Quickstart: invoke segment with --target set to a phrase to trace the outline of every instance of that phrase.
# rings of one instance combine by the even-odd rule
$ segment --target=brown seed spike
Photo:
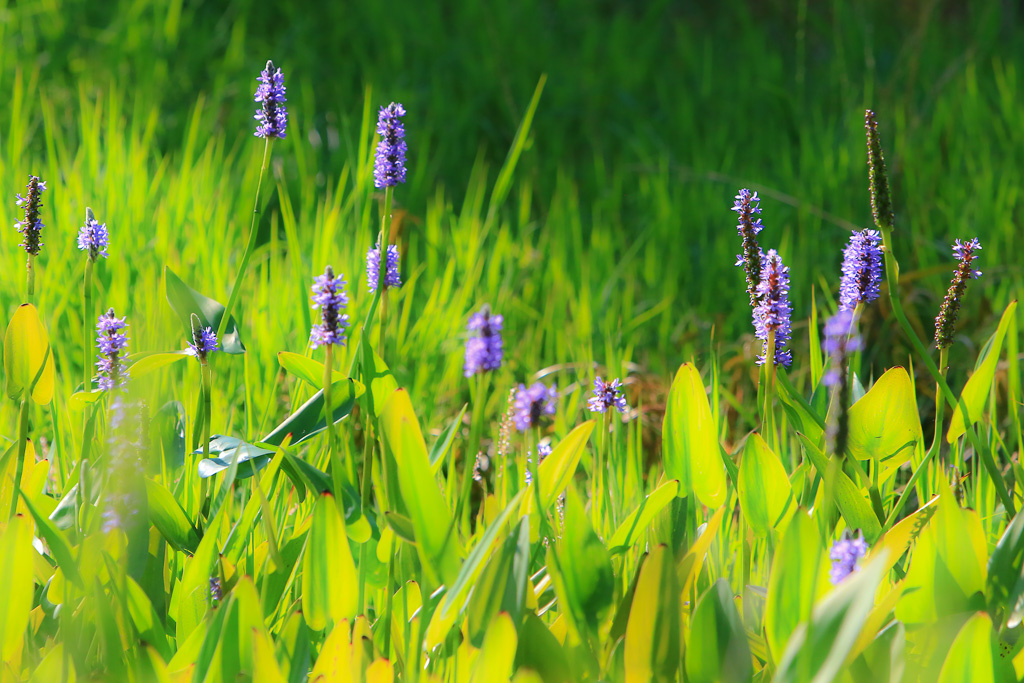
[[[887,231],[892,229],[894,222],[894,216],[886,167],[877,128],[875,113],[871,110],[866,110],[865,117],[865,125],[867,137],[869,177],[869,184],[873,217],[876,225],[880,230]]]

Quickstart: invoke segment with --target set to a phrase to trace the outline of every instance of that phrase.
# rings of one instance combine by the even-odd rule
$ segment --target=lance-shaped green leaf
[[[986,344],[980,355],[981,359],[975,371],[968,380],[961,395],[961,400],[966,407],[971,424],[980,419],[985,402],[990,395],[997,363],[1001,354],[1002,346],[1009,326],[1015,314],[1017,302],[1013,301],[1006,307],[996,331]],[[952,443],[965,433],[963,413],[958,407],[952,411],[950,426],[946,437],[948,443]],[[1011,363],[1016,362],[1015,358],[1010,360]]]
[[[690,634],[685,657],[687,677],[693,683],[744,683],[751,679],[752,672],[751,657],[745,630],[734,601],[734,596],[727,580],[723,578],[715,582],[699,601],[690,623]]]
[[[218,434],[211,437],[209,444],[209,452],[212,457],[201,460],[198,465],[199,477],[206,478],[228,469],[235,463],[237,468],[236,479],[244,479],[250,477],[269,462],[274,451],[244,442],[236,437]],[[193,455],[202,454],[204,449],[200,448],[193,451]],[[252,461],[252,465],[246,464]]]
[[[679,661],[681,603],[673,556],[667,545],[659,545],[653,549],[644,562],[633,594],[625,636],[624,663],[626,683],[640,683],[648,681],[673,681]]]
[[[8,397],[16,401],[29,396],[38,404],[45,405],[52,400],[54,388],[54,366],[53,355],[46,329],[35,307],[31,304],[22,304],[15,312],[7,328],[4,343],[4,368],[6,379]]]
[[[466,630],[470,641],[475,647],[482,647],[488,627],[499,611],[509,614],[517,624],[524,605],[527,587],[530,556],[529,527],[529,517],[524,517],[520,522],[517,532],[507,538],[500,550],[493,555],[478,580],[474,584],[467,608]]]
[[[590,420],[579,425],[570,432],[538,466],[538,473],[541,502],[545,510],[550,509],[567,486],[574,476],[585,446],[595,426],[595,420]],[[535,496],[532,491],[532,482],[523,500],[523,512],[532,512],[535,502]]]
[[[1024,611],[1024,511],[1019,511],[1006,529],[989,558],[986,587],[986,593],[991,613],[1005,615],[1007,627],[1013,628],[1020,624]]]
[[[758,433],[753,433],[748,438],[744,448],[742,460],[739,470],[738,497],[745,519],[759,536],[766,536],[774,529],[786,512],[795,502],[788,476],[780,460]]]
[[[30,519],[18,515],[11,520],[0,534],[0,583],[4,590],[4,598],[0,603],[0,661],[7,662],[15,661],[23,647],[34,597],[32,563],[34,552],[32,545],[33,528]]]
[[[348,543],[344,522],[332,495],[324,493],[316,502],[303,556],[302,569],[302,606],[304,618],[311,629],[321,631],[331,625],[337,625],[344,619],[350,619],[356,615],[358,592],[358,576]]]
[[[184,283],[170,268],[165,266],[165,282],[167,301],[183,323],[185,339],[192,341],[192,316],[196,315],[202,328],[211,327],[214,331],[218,330],[225,311],[224,307],[218,302],[197,292]],[[245,352],[245,348],[240,339],[238,327],[232,315],[228,321],[225,334],[219,341],[221,351],[228,354],[241,354]]]
[[[162,485],[154,481],[147,479],[146,483],[147,501],[150,519],[152,523],[175,549],[195,554],[200,540],[198,532],[187,516],[177,499]]]
[[[137,379],[150,373],[158,369],[172,364],[189,357],[191,354],[185,350],[179,350],[176,351],[139,354],[131,355],[128,359],[131,363],[128,370],[129,376],[133,379]]]
[[[881,524],[864,495],[856,485],[833,460],[828,460],[818,447],[802,434],[798,434],[807,456],[823,479],[827,481],[831,476],[832,494],[838,508],[850,529],[862,529],[869,544],[874,543],[881,533]]]
[[[990,617],[985,612],[978,612],[964,623],[949,649],[938,678],[938,683],[993,683],[997,680],[1011,680],[1011,678],[997,677],[997,672],[1000,667],[996,666],[998,658],[993,637],[993,625]]]
[[[781,658],[785,645],[798,625],[809,618],[816,598],[826,587],[826,571],[820,537],[814,521],[802,510],[798,510],[789,524],[777,549],[770,571],[765,610],[764,625],[767,642],[774,658]]]
[[[671,387],[663,423],[663,449],[666,475],[680,481],[680,495],[695,494],[705,506],[716,508],[724,503],[726,492],[726,478],[720,451],[717,426],[714,421],[706,391],[697,369],[688,362],[679,368]]]
[[[422,561],[435,582],[439,581],[449,584],[456,579],[459,571],[459,541],[453,525],[451,513],[432,473],[426,445],[407,392],[399,388],[385,401],[381,413],[381,424],[388,446],[397,463],[399,486],[415,530],[416,546]]]
[[[291,443],[295,446],[327,429],[324,417],[324,402],[322,388],[266,436],[261,439],[259,443],[279,446],[288,434],[292,435]],[[333,418],[335,423],[347,417],[351,412],[356,400],[365,391],[362,384],[351,378],[332,384]]]

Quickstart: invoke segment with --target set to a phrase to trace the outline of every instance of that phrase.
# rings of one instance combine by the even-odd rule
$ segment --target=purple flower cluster
[[[761,212],[757,192],[753,193],[748,189],[741,189],[735,198],[732,210],[738,212],[738,233],[743,239],[743,253],[737,256],[736,266],[743,266],[746,275],[747,289],[752,306],[757,306],[757,292],[760,281],[761,263],[763,256],[756,237],[764,227],[759,216]]]
[[[835,542],[830,552],[830,558],[833,564],[829,576],[834,586],[840,583],[853,573],[856,568],[859,559],[867,553],[868,545],[859,532],[856,537],[851,537],[846,533],[842,539]]]
[[[207,355],[218,350],[219,345],[216,333],[212,327],[198,328],[194,327],[192,332],[193,338],[188,344],[187,352],[198,359],[202,363],[206,363]]]
[[[376,151],[374,171],[375,184],[377,188],[393,187],[406,181],[406,158],[407,146],[404,140],[405,130],[401,119],[407,112],[400,103],[392,103],[385,107],[381,107],[376,131],[380,138]]]
[[[15,202],[18,207],[24,208],[24,219],[15,223],[14,227],[25,237],[21,245],[29,255],[34,256],[39,254],[40,249],[43,244],[40,240],[40,235],[44,225],[40,218],[40,211],[42,206],[41,195],[47,188],[45,181],[34,175],[30,175],[25,197],[17,193]]]
[[[882,240],[879,230],[866,229],[852,235],[844,252],[844,256],[839,294],[839,310],[853,310],[859,303],[870,304],[880,296],[880,285],[882,274],[882,253],[879,245]]]
[[[386,271],[384,277],[384,288],[396,288],[402,286],[399,271],[399,253],[396,245],[387,245]],[[367,279],[368,287],[370,292],[377,292],[380,276],[380,249],[378,244],[368,251],[366,259]]]
[[[84,226],[80,228],[77,241],[79,249],[87,253],[87,258],[94,263],[101,255],[104,259],[108,257],[107,247],[109,242],[109,236],[106,224],[101,224],[94,219],[89,219]]]
[[[117,318],[112,307],[105,313],[100,315],[96,326],[97,332],[97,346],[99,350],[98,359],[96,364],[98,377],[97,383],[100,390],[108,390],[124,387],[128,379],[128,373],[126,368],[122,367],[123,353],[127,349],[128,338],[124,331],[128,326],[124,318]]]
[[[606,384],[599,375],[594,381],[594,395],[588,399],[588,409],[592,412],[605,413],[613,407],[621,413],[627,412],[629,408],[621,389],[623,383],[617,378]]]
[[[253,117],[258,121],[255,136],[263,138],[286,138],[287,119],[286,98],[286,91],[283,81],[283,74],[280,68],[275,69],[273,62],[269,60],[258,78],[259,84],[253,100],[261,106]]]
[[[956,239],[952,250],[958,261],[954,275],[935,322],[935,339],[937,347],[941,349],[949,347],[952,343],[959,311],[968,280],[978,278],[982,275],[981,271],[974,268],[973,261],[978,258],[977,252],[982,249],[979,240],[975,238],[966,242]]]
[[[465,349],[464,376],[469,377],[478,373],[495,370],[501,366],[503,357],[503,343],[501,334],[503,323],[503,315],[492,315],[489,305],[485,305],[482,309],[471,316],[467,327],[470,332],[478,334],[467,339]]]
[[[317,277],[312,287],[313,310],[319,309],[321,313],[321,323],[312,326],[310,337],[311,348],[315,349],[321,346],[345,345],[345,330],[349,321],[348,315],[342,312],[348,304],[348,297],[344,289],[346,282],[343,275],[335,276],[331,266],[327,266],[323,275]]]
[[[558,395],[556,386],[547,387],[538,381],[528,388],[521,383],[516,394],[514,419],[517,430],[523,432],[532,427],[539,426],[544,415],[555,415]]]
[[[764,254],[760,279],[757,290],[757,303],[753,312],[753,320],[756,337],[764,341],[762,354],[757,357],[757,364],[763,364],[767,361],[769,335],[774,331],[775,364],[789,367],[792,363],[792,353],[784,348],[791,338],[791,320],[792,310],[789,300],[789,268],[784,265],[777,252],[773,249]]]

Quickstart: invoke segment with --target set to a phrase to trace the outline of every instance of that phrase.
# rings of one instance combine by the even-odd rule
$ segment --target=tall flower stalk
[[[734,206],[730,209],[738,213],[738,223],[737,230],[742,239],[743,252],[737,256],[736,266],[742,266],[746,275],[747,290],[752,308],[756,306],[759,298],[758,289],[760,283],[763,255],[756,236],[764,229],[760,217],[761,211],[758,194],[747,189],[740,189],[734,200]]]
[[[259,122],[253,135],[263,138],[265,142],[262,161],[255,195],[253,212],[248,239],[231,291],[216,333],[219,339],[224,337],[231,314],[239,296],[241,283],[244,278],[256,242],[257,232],[257,219],[259,211],[262,181],[270,160],[273,140],[280,138],[285,139],[287,126],[286,90],[281,69],[275,67],[272,61],[268,60],[265,68],[257,78],[259,85],[254,96],[254,101],[260,105],[253,117]]]
[[[34,258],[38,255],[43,244],[41,240],[41,232],[44,226],[40,216],[42,204],[41,195],[47,189],[46,182],[34,175],[30,175],[25,196],[16,194],[16,205],[24,210],[24,216],[22,220],[15,223],[15,229],[24,236],[21,245],[27,253],[27,295],[30,302],[34,295],[35,281]]]
[[[379,325],[379,351],[382,357],[385,353],[386,333],[388,310],[387,278],[389,274],[392,246],[391,240],[392,202],[393,188],[406,181],[406,159],[407,145],[405,141],[405,129],[401,119],[405,116],[406,110],[401,104],[393,102],[387,106],[380,109],[376,131],[380,137],[375,155],[374,174],[375,188],[384,189],[384,200],[380,233],[377,241],[379,262],[379,249],[385,249],[388,253],[388,268],[378,268],[378,281],[376,289],[380,296]],[[397,269],[397,248],[395,257]]]
[[[84,362],[83,367],[83,391],[87,392],[91,391],[90,354],[90,324],[93,314],[93,288],[92,281],[94,265],[100,257],[104,258],[108,257],[107,249],[109,241],[109,235],[106,225],[97,222],[91,209],[87,207],[85,225],[80,228],[77,241],[78,247],[86,256],[83,285],[84,316],[83,343]]]
[[[615,500],[618,487],[613,464],[617,462],[614,451],[614,411],[624,414],[630,409],[622,390],[622,382],[617,378],[607,383],[598,375],[593,381],[593,395],[588,399],[587,406],[588,411],[602,415],[603,426],[596,451],[596,457],[593,467],[591,502],[592,524],[600,531],[604,530],[605,515],[611,515],[611,501]],[[610,485],[605,480],[606,473],[610,475]]]
[[[187,353],[197,359],[200,364],[202,398],[203,398],[203,424],[202,437],[203,459],[209,459],[209,445],[211,433],[212,413],[212,372],[208,360],[208,356],[219,349],[218,336],[210,326],[204,328],[197,324],[197,319],[193,316],[191,339],[188,343]],[[205,489],[203,495],[205,504]]]
[[[348,304],[344,276],[340,274],[336,276],[331,266],[327,266],[323,274],[315,279],[312,289],[313,310],[320,310],[321,321],[312,327],[310,338],[310,347],[316,349],[322,346],[325,350],[325,358],[323,376],[323,392],[325,419],[328,437],[328,448],[336,500],[341,506],[342,497],[340,493],[344,483],[343,464],[335,446],[335,437],[332,400],[333,368],[333,353],[335,345],[344,345],[346,340],[345,332],[349,319],[344,311]],[[364,463],[364,467],[370,467],[369,463]]]
[[[965,421],[966,435],[993,481],[997,495],[1007,514],[1012,516],[1016,510],[991,451],[979,437],[970,421],[966,405],[955,396],[925,345],[911,325],[904,312],[900,301],[898,284],[899,272],[892,242],[894,218],[886,168],[882,151],[875,113],[867,109],[865,116],[869,174],[869,185],[874,222],[881,233],[884,247],[885,273],[893,313],[923,363],[937,384],[939,392],[952,409],[959,409]],[[890,513],[886,523],[885,530],[893,524],[907,496],[938,449],[933,447],[915,471],[896,505]]]

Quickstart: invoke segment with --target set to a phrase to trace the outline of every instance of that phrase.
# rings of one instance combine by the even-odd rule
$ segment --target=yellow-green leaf
[[[0,534],[0,584],[3,588],[5,596],[0,603],[0,661],[7,662],[16,658],[22,648],[34,597],[32,563],[35,552],[32,547],[33,526],[29,519],[18,515],[11,520]]]
[[[53,356],[47,332],[36,308],[31,304],[22,304],[16,311],[7,328],[4,345],[4,368],[7,381],[7,396],[14,400],[21,400],[29,391],[32,399],[39,405],[48,404],[52,399],[54,388],[54,367]]]
[[[1006,307],[996,331],[985,346],[984,358],[965,385],[960,398],[966,407],[971,425],[980,418],[984,405],[991,392],[994,375],[1008,327],[1015,314],[1017,302],[1013,301]],[[948,443],[952,443],[966,432],[962,410],[958,407],[952,410],[950,426],[946,437]]]
[[[427,448],[407,392],[399,388],[384,403],[381,413],[381,424],[388,445],[398,465],[397,475],[402,496],[412,520],[418,551],[424,564],[435,580],[451,585],[459,571],[459,542],[453,528],[452,515],[432,473]]]
[[[670,681],[674,679],[679,660],[681,603],[672,553],[666,545],[659,545],[652,550],[642,566],[633,598],[625,634],[624,662],[626,683],[644,683],[648,681]]]
[[[317,631],[336,625],[355,616],[357,608],[358,588],[358,576],[348,543],[344,520],[331,494],[323,493],[315,505],[302,563],[302,608],[305,619],[310,628]]]
[[[607,546],[614,552],[618,549],[631,548],[654,517],[659,512],[677,495],[679,488],[679,480],[671,480],[664,483],[647,495],[639,507],[627,516],[610,538]]]
[[[776,659],[780,658],[787,641],[799,623],[809,618],[816,598],[823,591],[822,576],[826,574],[821,540],[815,523],[806,512],[798,510],[789,524],[778,547],[770,570],[764,620],[765,632],[770,650]]]
[[[905,368],[895,367],[883,374],[865,395],[849,409],[849,432],[848,449],[850,454],[859,460],[878,459],[888,471],[908,461],[913,454],[916,446],[922,443],[923,437],[912,382]]]
[[[706,391],[697,369],[689,362],[680,367],[672,383],[663,423],[664,462],[667,476],[680,480],[680,495],[695,494],[705,506],[716,508],[724,503],[726,492],[726,479],[720,451],[717,426],[714,421]]]
[[[967,621],[961,628],[952,644],[946,657],[939,675],[938,683],[992,683],[996,680],[995,675],[993,637],[993,625],[990,617],[985,612],[978,612]]]
[[[756,533],[761,536],[766,536],[778,523],[790,506],[795,504],[788,476],[779,458],[769,447],[760,434],[754,433],[747,440],[744,450],[738,478],[738,497],[744,517]]]
[[[515,625],[507,613],[502,612],[495,617],[488,628],[481,651],[475,662],[471,679],[471,683],[504,683],[508,681],[511,675],[518,640]]]

